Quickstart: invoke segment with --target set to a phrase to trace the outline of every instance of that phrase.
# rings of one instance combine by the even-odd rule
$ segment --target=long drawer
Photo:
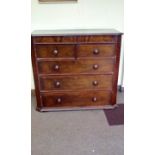
[[[88,91],[84,91],[80,92],[70,92],[56,93],[42,94],[41,98],[43,106],[44,107],[75,107],[92,106],[102,106],[108,104],[109,104],[111,97],[111,92],[109,91],[92,91],[86,92]]]
[[[50,76],[40,77],[40,87],[41,91],[58,90],[72,90],[76,91],[77,90],[81,90],[94,89],[94,90],[98,89],[111,90],[112,88],[112,75],[88,75],[86,76],[83,75],[79,76]]]
[[[76,60],[70,60],[52,61],[38,61],[38,69],[40,74],[60,74],[69,73],[67,74],[76,73],[95,73],[93,74],[99,73],[103,73],[108,72],[110,73],[114,71],[114,67],[115,59],[113,58],[110,58],[106,59],[92,59],[86,60],[82,59]]]

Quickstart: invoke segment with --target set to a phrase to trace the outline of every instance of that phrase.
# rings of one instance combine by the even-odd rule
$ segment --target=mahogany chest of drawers
[[[102,109],[106,106],[112,106],[116,104],[117,83],[118,79],[118,72],[120,55],[121,37],[122,33],[115,30],[105,29],[94,29],[92,30],[66,30],[52,31],[48,30],[42,31],[34,31],[32,34],[32,61],[35,85],[36,96],[37,102],[37,110],[42,111],[68,110],[91,109]]]

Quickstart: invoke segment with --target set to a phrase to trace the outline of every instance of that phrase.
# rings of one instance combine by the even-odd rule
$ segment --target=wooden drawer
[[[33,42],[36,44],[45,44],[52,43],[50,44],[57,43],[88,43],[90,42],[95,43],[102,43],[109,42],[107,43],[116,42],[116,37],[112,35],[90,35],[74,36],[70,35],[72,36],[37,36],[33,38]]]
[[[77,42],[76,39],[76,37],[74,36],[37,36],[39,37],[34,37],[33,39],[34,43],[44,44],[53,43],[73,43]]]
[[[84,91],[85,92],[66,92],[60,93],[44,94],[41,96],[43,107],[75,107],[92,106],[101,106],[106,105],[110,103],[111,95],[112,94],[108,91],[92,91],[88,92]]]
[[[93,74],[100,73],[109,73],[113,72],[114,68],[115,59],[111,58],[107,58],[109,59],[91,59],[87,60],[83,59],[77,60],[70,60],[52,61],[39,61],[38,64],[38,69],[40,74],[65,74],[82,73],[80,74],[87,73],[95,73]]]
[[[73,58],[74,56],[75,46],[73,45],[37,45],[36,48],[37,49],[36,54],[37,58],[58,58],[69,57]]]
[[[90,45],[82,45],[78,46],[78,51],[77,53],[78,57],[110,57],[115,56],[116,52],[115,54],[115,44],[91,44],[92,45],[88,44]]]
[[[86,89],[84,90],[91,89],[98,89],[111,90],[112,88],[112,75],[90,75],[86,76],[82,75],[80,76],[49,76],[41,77],[40,80],[40,87],[41,91],[58,90],[81,90]]]
[[[115,36],[111,35],[87,35],[85,36],[78,36],[77,38],[77,42],[79,42],[86,43],[84,42],[89,43],[89,42],[92,43],[90,42],[95,43],[106,43],[106,42],[110,43],[115,42],[116,38]]]

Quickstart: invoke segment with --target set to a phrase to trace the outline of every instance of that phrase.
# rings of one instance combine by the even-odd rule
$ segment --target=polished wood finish
[[[36,53],[38,58],[52,58],[67,57],[74,58],[74,50],[75,46],[73,45],[37,45],[36,47],[37,51],[37,53]]]
[[[54,31],[47,33],[47,30],[43,35],[41,30],[32,34],[32,60],[35,83],[35,87],[37,102],[37,109],[40,111],[62,110],[74,109],[102,109],[106,106],[115,105],[116,103],[117,84],[120,53],[121,33],[117,31],[103,30],[94,30],[90,31],[79,30],[75,31],[67,31],[66,33],[63,31]]]
[[[113,77],[113,88],[112,95],[111,104],[114,105],[116,104],[117,88],[118,77],[119,69],[120,55],[120,50],[121,46],[120,42],[121,44],[121,36],[119,36],[117,37],[116,50],[116,63],[114,73],[115,73]]]
[[[95,90],[95,89],[112,90],[112,75],[86,75],[88,76],[83,75],[81,76],[49,76],[41,77],[40,80],[40,90],[73,90],[75,91],[81,89],[81,90],[86,89],[86,90],[89,89]]]
[[[115,44],[91,44],[87,45],[79,45],[78,48],[78,56],[81,57],[110,57],[115,56]]]
[[[81,92],[76,91],[74,92],[66,92],[60,93],[62,92],[49,94],[44,94],[41,96],[44,108],[45,107],[78,107],[76,108],[80,107],[91,106],[98,106],[105,105],[109,103],[111,98],[111,93],[108,91],[83,91],[85,92],[81,91]]]
[[[34,38],[34,43],[39,44],[51,44],[49,43],[53,44],[51,43],[55,44],[60,43],[58,44],[63,44],[68,43],[66,44],[73,43],[78,43],[76,42],[83,43],[115,43],[116,37],[116,36],[111,35],[107,35],[103,36],[97,35],[93,36],[95,35],[90,36],[92,35],[88,35],[84,36],[76,36],[78,37],[72,36],[52,36],[54,37],[47,36],[43,36]]]
[[[75,60],[67,60],[69,59],[63,60],[56,60],[58,61],[53,60],[45,61],[47,60],[42,61],[38,61],[38,72],[41,74],[69,74],[74,73],[78,74],[95,73],[93,74],[100,73],[112,73],[114,70],[115,59],[113,58],[109,58],[107,59],[91,59],[87,60],[83,59]],[[74,69],[75,68],[77,69]]]

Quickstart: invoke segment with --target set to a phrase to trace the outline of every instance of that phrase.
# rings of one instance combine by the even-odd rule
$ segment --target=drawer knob
[[[98,64],[94,64],[93,66],[93,70],[94,68],[95,70],[99,68],[99,65]]]
[[[92,99],[93,102],[96,102],[97,100],[96,96],[95,98],[94,96]]]
[[[55,84],[56,87],[60,87],[60,85],[61,85],[59,81],[56,81]]]
[[[53,53],[55,56],[58,55],[58,51],[59,50],[55,49],[54,48]]]
[[[60,69],[59,65],[54,65],[54,70],[59,70]]]
[[[99,50],[98,49],[94,49],[93,53],[96,55],[99,54]]]
[[[57,103],[61,103],[62,101],[62,99],[60,98],[58,98],[56,99]]]
[[[98,85],[98,81],[94,80],[96,81],[93,81],[93,85],[96,86]]]

